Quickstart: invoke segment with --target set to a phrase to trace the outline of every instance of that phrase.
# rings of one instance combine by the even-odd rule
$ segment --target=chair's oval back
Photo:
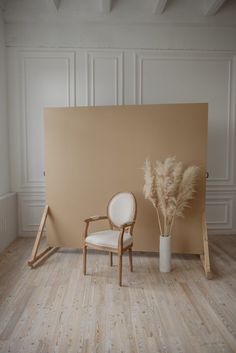
[[[119,227],[123,224],[129,222],[134,221],[136,217],[136,200],[134,196],[131,192],[120,192],[113,196],[108,205],[108,216],[113,225],[117,227]]]

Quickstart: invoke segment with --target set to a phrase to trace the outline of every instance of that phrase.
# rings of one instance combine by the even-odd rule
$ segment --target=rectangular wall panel
[[[22,79],[21,83],[22,91],[22,151],[22,188],[25,189],[40,186],[44,187],[44,147],[43,124],[43,111],[44,107],[52,107],[57,106],[64,107],[73,106],[75,98],[74,85],[74,54],[66,53],[64,54],[55,52],[43,53],[23,53],[21,61]]]
[[[117,105],[123,103],[123,54],[120,52],[105,52],[89,52],[87,57],[88,97],[88,105],[92,106],[107,105]]]
[[[19,233],[20,235],[29,236],[35,235],[37,231],[43,212],[45,205],[45,196],[40,194],[34,194],[30,193],[30,194],[26,193],[28,194],[19,194],[18,198],[19,220]]]
[[[167,55],[155,53],[147,53],[145,54],[138,54],[136,58],[136,101],[140,104],[169,103],[188,103],[193,102],[198,103],[205,102],[209,104],[209,134],[208,157],[208,171],[210,176],[208,181],[208,185],[232,185],[233,181],[232,179],[233,171],[232,157],[230,152],[233,126],[233,115],[231,102],[232,88],[232,61],[229,57],[208,55],[200,56],[185,54],[179,55],[175,54],[171,55]]]
[[[213,230],[228,230],[232,229],[233,222],[232,218],[233,214],[233,202],[232,197],[227,197],[229,198],[208,199],[206,203],[206,214],[209,228]]]

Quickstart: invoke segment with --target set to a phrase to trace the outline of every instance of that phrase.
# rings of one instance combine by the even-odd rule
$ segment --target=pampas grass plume
[[[149,159],[146,159],[144,167],[144,195],[154,206],[157,212],[160,231],[164,230],[164,235],[168,236],[170,234],[176,217],[183,217],[185,208],[189,206],[189,202],[194,196],[197,178],[199,170],[198,166],[190,166],[185,169],[182,162],[177,162],[175,157],[169,157],[162,161],[156,161],[156,165],[154,169]],[[161,213],[163,217],[163,226],[162,228],[160,214]]]

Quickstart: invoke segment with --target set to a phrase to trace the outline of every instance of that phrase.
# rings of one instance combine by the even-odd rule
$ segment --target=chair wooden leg
[[[84,246],[83,249],[83,274],[86,275],[86,268],[87,254],[87,246]]]
[[[113,264],[113,256],[112,252],[109,252],[110,261],[110,265],[112,268]]]
[[[129,250],[129,261],[130,271],[133,272],[133,268],[132,255],[132,248],[129,248],[128,252]]]
[[[119,255],[118,266],[119,281],[119,286],[122,286],[122,255]]]

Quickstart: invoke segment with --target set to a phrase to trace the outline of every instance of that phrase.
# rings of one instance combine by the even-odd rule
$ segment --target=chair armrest
[[[93,216],[89,218],[84,220],[84,222],[89,223],[95,221],[108,219],[108,217],[106,216]]]
[[[93,216],[89,218],[84,220],[85,224],[86,222],[84,233],[84,240],[85,240],[88,234],[88,230],[89,226],[90,223],[96,221],[108,219],[108,217],[106,216]]]
[[[135,223],[135,221],[131,221],[133,222],[128,222],[123,224],[120,226],[120,230],[122,230],[129,227],[133,226]]]
[[[120,231],[118,242],[119,253],[121,251],[122,253],[123,245],[123,239],[125,232],[127,228],[130,228],[130,233],[132,236],[132,232],[135,222],[136,221],[131,221],[133,222],[129,222],[125,223],[119,227]]]

